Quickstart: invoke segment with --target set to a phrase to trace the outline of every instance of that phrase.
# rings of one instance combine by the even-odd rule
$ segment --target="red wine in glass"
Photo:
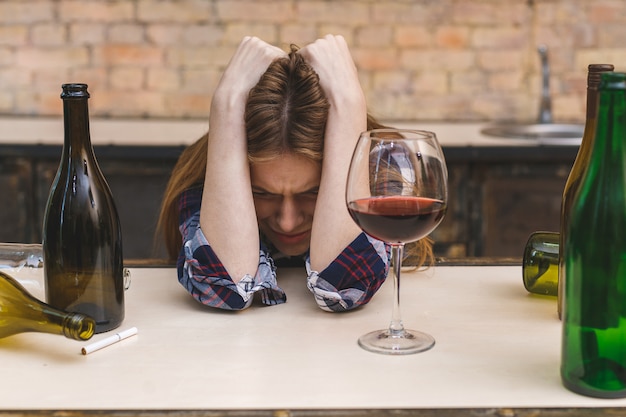
[[[446,205],[443,201],[431,198],[410,196],[397,196],[382,196],[363,198],[348,203],[348,209],[354,221],[367,233],[377,239],[388,242],[413,242],[425,236],[436,227],[443,218],[446,211]]]

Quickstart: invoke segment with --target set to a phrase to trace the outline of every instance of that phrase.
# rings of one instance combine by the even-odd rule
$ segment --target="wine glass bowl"
[[[346,203],[351,216],[358,226],[367,234],[390,245],[392,269],[394,280],[394,302],[391,322],[388,329],[368,333],[359,339],[359,345],[368,350],[380,353],[395,354],[415,353],[430,349],[435,343],[434,338],[426,333],[405,329],[400,318],[399,295],[400,272],[404,251],[404,244],[422,239],[432,232],[441,222],[447,209],[447,170],[443,153],[434,133],[420,130],[400,129],[377,129],[363,132],[360,136],[352,157],[346,190]]]

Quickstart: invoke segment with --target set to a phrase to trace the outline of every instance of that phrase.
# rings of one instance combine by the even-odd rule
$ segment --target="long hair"
[[[320,85],[318,75],[297,51],[297,47],[292,45],[289,55],[274,61],[249,93],[245,109],[244,117],[249,163],[255,163],[271,160],[287,153],[303,156],[315,162],[321,163],[323,156],[325,131],[329,108],[329,103]],[[207,132],[194,143],[184,150],[174,168],[163,197],[157,231],[161,236],[170,259],[176,259],[182,246],[181,236],[179,230],[179,215],[178,204],[181,193],[190,187],[203,184],[207,161],[207,145],[209,136]],[[429,239],[423,239],[411,253],[415,254],[411,263],[421,265],[432,258],[432,244]],[[367,129],[372,129],[385,127],[368,114],[367,121]]]

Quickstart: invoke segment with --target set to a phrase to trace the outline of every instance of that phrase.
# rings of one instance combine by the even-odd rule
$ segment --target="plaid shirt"
[[[241,310],[251,305],[255,293],[259,293],[262,302],[268,306],[286,302],[285,292],[278,286],[276,278],[276,268],[273,256],[277,256],[262,241],[259,253],[259,265],[255,276],[245,275],[237,284],[233,281],[211,247],[199,226],[200,209],[203,189],[199,186],[186,190],[180,197],[180,231],[182,235],[183,244],[177,265],[179,281],[196,300],[208,306],[231,310]],[[308,252],[304,257],[307,275],[307,285],[319,307],[327,311],[345,311],[366,304],[380,287],[387,276],[389,261],[389,252],[384,243],[361,233],[327,268],[320,272],[311,270]]]

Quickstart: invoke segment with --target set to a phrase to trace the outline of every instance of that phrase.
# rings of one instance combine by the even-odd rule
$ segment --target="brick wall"
[[[578,121],[583,120],[586,68],[589,63],[612,63],[626,71],[626,0],[164,0],[4,0],[0,2],[0,115],[57,115],[61,113],[60,85],[65,82],[87,82],[91,88],[90,114],[101,116],[167,118],[205,118],[210,110],[211,94],[226,63],[243,35],[254,35],[285,48],[290,42],[303,45],[327,33],[343,34],[351,46],[372,113],[384,120],[527,120],[536,118],[540,85],[540,64],[536,46],[541,43],[549,45],[554,116],[557,121]]]

